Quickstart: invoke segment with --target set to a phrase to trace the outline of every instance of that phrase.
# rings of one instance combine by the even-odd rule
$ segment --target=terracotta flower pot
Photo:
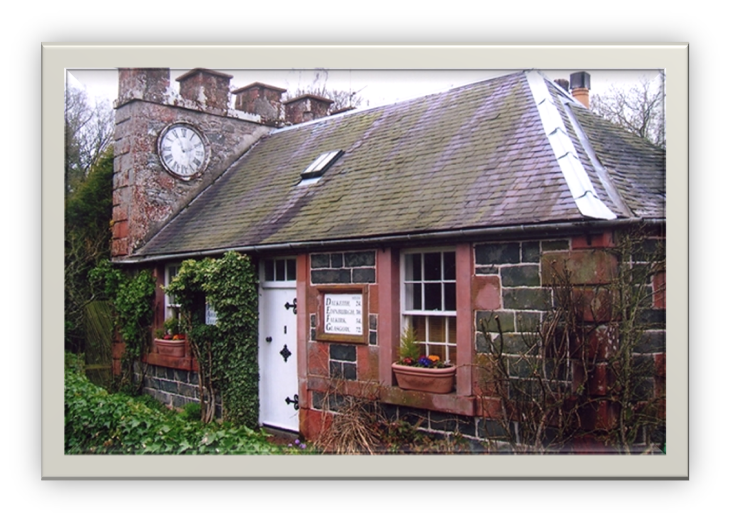
[[[450,366],[443,368],[427,368],[402,365],[393,362],[392,366],[398,386],[403,389],[422,391],[441,394],[449,393],[454,389],[456,366]]]
[[[165,356],[178,357],[184,357],[186,350],[186,340],[175,340],[155,339],[154,342],[155,352]]]

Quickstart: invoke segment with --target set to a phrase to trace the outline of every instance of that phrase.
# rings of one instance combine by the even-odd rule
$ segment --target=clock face
[[[202,135],[196,128],[187,124],[178,123],[171,125],[161,133],[158,145],[158,151],[162,163],[167,170],[174,175],[184,180],[189,180],[202,172],[207,164],[207,150]]]

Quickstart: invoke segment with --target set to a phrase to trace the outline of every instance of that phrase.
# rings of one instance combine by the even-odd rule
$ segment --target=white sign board
[[[205,324],[210,325],[217,325],[217,314],[213,307],[208,303],[206,301],[205,308]]]
[[[362,294],[346,294],[342,293],[330,294],[324,293],[324,334],[331,334],[354,335],[362,335],[363,331],[362,319],[363,317],[362,298]]]

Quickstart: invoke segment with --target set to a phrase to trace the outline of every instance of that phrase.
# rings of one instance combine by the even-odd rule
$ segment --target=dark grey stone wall
[[[311,284],[372,284],[376,283],[375,251],[346,252],[321,254],[311,254]]]
[[[144,371],[138,363],[135,368],[135,377],[137,381],[142,380],[142,392],[151,396],[160,402],[170,407],[181,409],[187,404],[193,402],[199,402],[198,379],[197,372],[150,365],[144,365]],[[221,417],[221,406],[219,398],[216,405],[216,416]]]

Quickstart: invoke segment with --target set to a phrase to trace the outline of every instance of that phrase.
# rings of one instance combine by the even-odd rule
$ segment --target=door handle
[[[291,308],[293,308],[293,312],[296,316],[297,312],[297,300],[295,297],[292,302],[293,303],[288,303],[288,302],[284,305],[287,310],[288,310]]]
[[[294,409],[298,411],[299,407],[298,394],[295,394],[293,399],[290,399],[288,396],[285,400],[285,401],[287,405],[292,404],[294,405]]]

